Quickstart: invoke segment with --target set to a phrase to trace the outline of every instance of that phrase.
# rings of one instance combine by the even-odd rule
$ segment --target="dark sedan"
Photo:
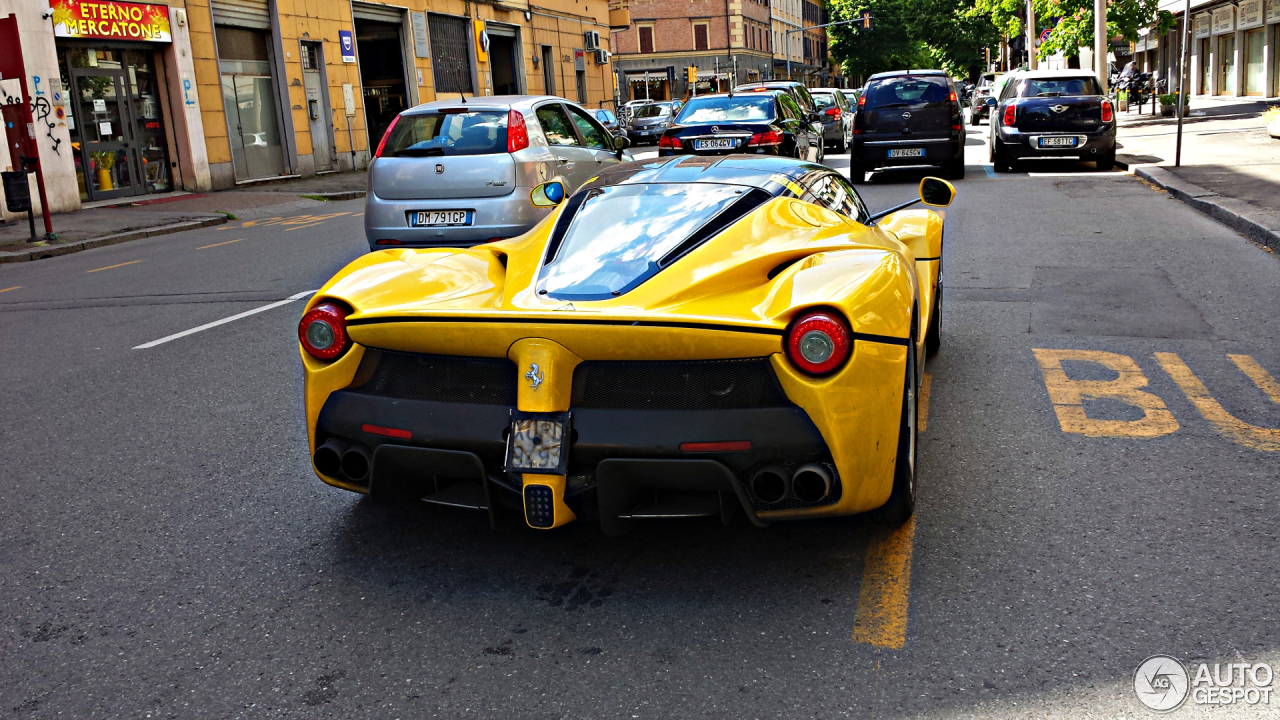
[[[675,102],[654,102],[637,107],[631,115],[627,128],[627,135],[632,142],[637,145],[648,142],[655,142],[672,123],[678,109]]]
[[[724,155],[735,153],[762,153],[804,158],[812,145],[821,141],[804,119],[805,115],[789,94],[780,91],[763,93],[739,93],[699,96],[689,100],[672,126],[664,132],[659,142],[659,156],[683,154]]]
[[[595,117],[609,132],[615,136],[626,136],[618,117],[609,109],[602,108],[591,111]]]
[[[1022,158],[1075,156],[1083,160],[1094,160],[1098,170],[1107,171],[1114,167],[1116,148],[1116,123],[1111,101],[1103,94],[1096,76],[1091,72],[1076,70],[1023,72],[1003,87],[991,120],[991,160],[997,172],[1010,172],[1014,162]]]

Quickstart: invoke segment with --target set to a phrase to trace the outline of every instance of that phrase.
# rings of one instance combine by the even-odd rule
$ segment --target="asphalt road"
[[[984,126],[971,129],[968,176],[947,215],[943,349],[929,365],[928,416],[919,451],[920,502],[914,525],[893,532],[861,519],[755,527],[694,522],[646,526],[624,539],[605,539],[590,526],[536,533],[509,516],[492,532],[481,514],[427,507],[382,507],[321,484],[308,465],[296,340],[299,300],[143,349],[135,347],[312,290],[364,249],[359,201],[328,204],[308,218],[261,219],[0,268],[0,528],[0,715],[37,718],[476,717],[582,718],[1147,717],[1132,691],[1133,670],[1150,654],[1224,662],[1280,661],[1275,591],[1280,437],[1280,376],[1280,261],[1222,226],[1123,173],[1095,173],[1087,163],[1054,162],[995,177],[985,165]],[[921,172],[878,175],[862,192],[873,209],[910,197]],[[1227,709],[1224,716],[1275,717],[1272,708]]]

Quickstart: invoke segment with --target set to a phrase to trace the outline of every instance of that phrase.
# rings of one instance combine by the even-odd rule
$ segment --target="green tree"
[[[1060,52],[1069,57],[1077,55],[1079,47],[1092,47],[1094,42],[1094,0],[1033,0],[1037,18],[1060,18],[1046,42],[1040,46],[1038,56],[1042,58]],[[1122,37],[1130,41],[1136,41],[1139,37],[1138,30],[1156,24],[1160,34],[1167,32],[1175,20],[1171,12],[1159,10],[1159,0],[1114,0],[1107,7],[1107,30],[1109,38]]]
[[[954,74],[971,75],[981,65],[983,48],[998,41],[999,35],[986,14],[976,9],[969,0],[830,0],[828,8],[832,22],[860,18],[862,11],[871,11],[874,28],[868,31],[859,27],[837,26],[830,29],[832,55],[843,64],[845,75],[864,76],[881,71],[940,67]]]

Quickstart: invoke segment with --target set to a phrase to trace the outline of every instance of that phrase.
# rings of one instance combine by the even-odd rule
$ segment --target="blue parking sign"
[[[356,58],[353,36],[351,31],[343,30],[339,32],[342,60],[345,63],[356,63]]]

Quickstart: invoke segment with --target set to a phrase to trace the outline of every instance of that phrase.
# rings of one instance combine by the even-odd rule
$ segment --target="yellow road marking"
[[[852,638],[853,642],[870,644],[880,648],[899,649],[904,646],[907,627],[911,568],[915,522],[914,516],[904,524],[873,540],[867,551]]]
[[[364,215],[366,213],[361,212],[354,215],[353,217],[360,217]]]
[[[23,286],[14,286],[12,287],[7,288],[3,289],[0,289],[0,293],[6,292],[19,289]]]
[[[1157,352],[1154,356],[1204,418],[1217,427],[1220,433],[1240,444],[1255,450],[1274,452],[1280,451],[1280,429],[1261,428],[1240,420],[1225,409],[1210,393],[1205,385],[1175,353]],[[1271,393],[1259,377],[1254,377],[1237,359],[1237,365],[1266,392]],[[1274,379],[1267,375],[1267,380],[1275,384]],[[1258,370],[1266,374],[1259,365]]]
[[[204,246],[198,247],[197,250],[211,248],[234,243],[242,241],[244,239],[235,239],[233,240],[227,241]]]
[[[1255,360],[1249,355],[1228,354],[1230,358],[1244,374],[1248,376],[1274,403],[1280,404],[1280,383],[1273,377]]]
[[[92,273],[111,269],[130,265],[135,264],[142,262],[142,260],[136,260],[132,261],[118,264],[95,269],[86,271],[88,273]]]
[[[301,225],[293,227],[288,228],[284,231],[291,231],[308,228],[314,227],[320,224],[323,224],[323,221],[305,225]]]
[[[925,373],[923,376],[921,386],[919,393],[919,401],[918,432],[925,432],[927,429],[929,402],[931,385],[931,374]]]
[[[1143,389],[1148,385],[1148,380],[1134,360],[1126,355],[1102,351],[1033,348],[1062,432],[1082,434],[1091,437],[1123,437],[1150,438],[1170,434],[1178,430],[1180,425],[1159,397]],[[1089,418],[1084,411],[1083,400],[1113,399],[1141,409],[1145,415],[1139,420],[1104,420]],[[1064,360],[1097,363],[1117,373],[1117,379],[1106,381],[1070,380],[1061,365]]]

